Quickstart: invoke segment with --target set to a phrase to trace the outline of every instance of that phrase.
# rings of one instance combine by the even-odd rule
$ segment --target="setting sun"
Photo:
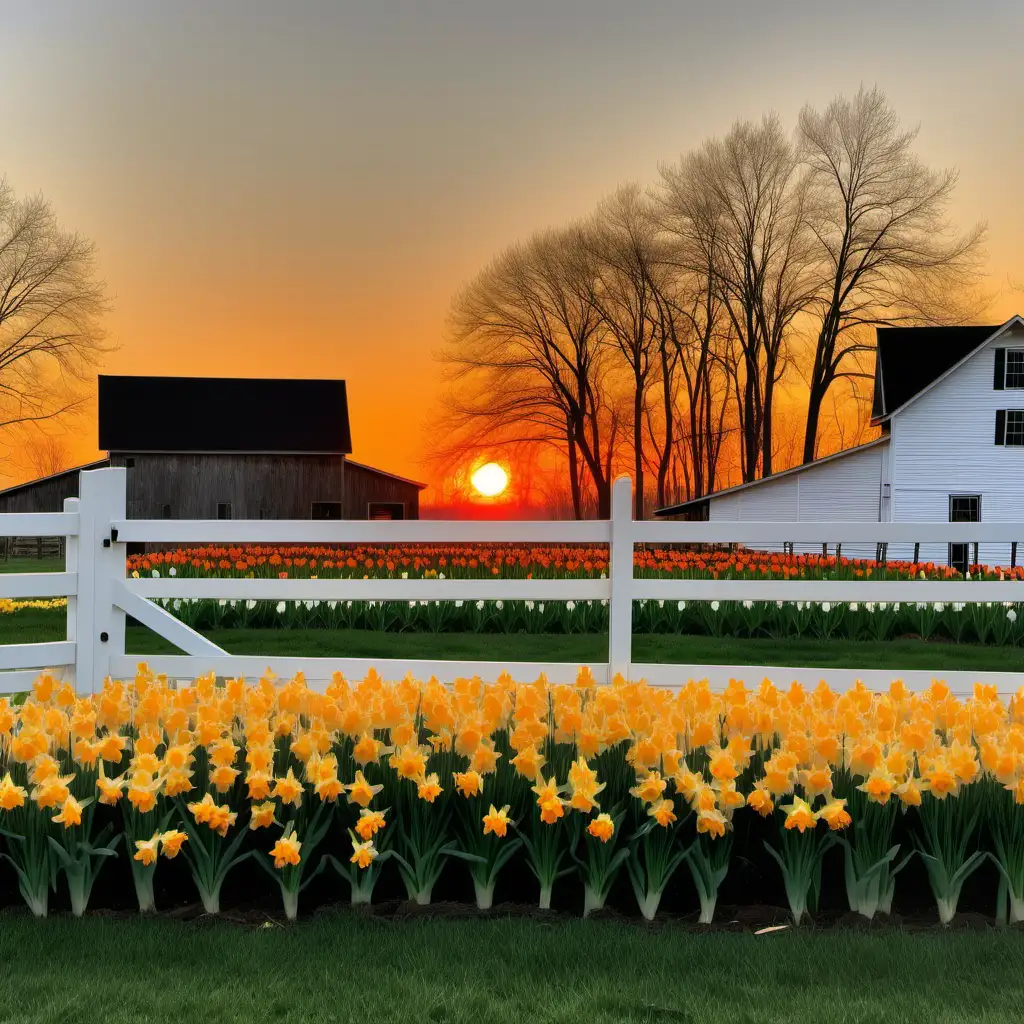
[[[496,497],[505,491],[509,480],[507,471],[499,464],[492,462],[479,467],[472,475],[471,481],[476,491],[486,497]]]

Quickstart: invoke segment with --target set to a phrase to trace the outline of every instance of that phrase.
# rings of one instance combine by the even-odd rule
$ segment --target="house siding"
[[[892,519],[899,522],[948,522],[951,494],[981,494],[981,521],[1024,521],[1024,447],[1005,447],[994,443],[995,414],[998,409],[1024,408],[1024,390],[997,390],[993,387],[995,348],[1024,347],[1024,329],[1016,326],[974,353],[967,361],[892,418]],[[979,544],[979,560],[988,564],[1010,564],[1010,544]],[[946,544],[921,545],[920,559],[945,564],[949,558]],[[890,557],[911,557],[912,549],[889,550]]]
[[[861,451],[853,451],[841,457],[807,467],[776,480],[768,480],[750,488],[710,499],[709,519],[713,521],[874,522],[879,521],[879,505],[884,453],[888,445],[881,444]],[[843,545],[843,554],[848,557],[874,557],[876,550],[872,544]],[[799,544],[799,536],[794,536],[794,551],[806,553],[821,552],[820,545]],[[781,550],[782,544],[749,545],[762,550]]]

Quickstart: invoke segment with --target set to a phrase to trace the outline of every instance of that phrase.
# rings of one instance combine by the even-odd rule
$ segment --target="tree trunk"
[[[809,394],[804,443],[802,460],[804,464],[814,461],[816,454],[816,444],[822,403],[824,396],[824,391],[818,389],[816,382],[812,381]]]

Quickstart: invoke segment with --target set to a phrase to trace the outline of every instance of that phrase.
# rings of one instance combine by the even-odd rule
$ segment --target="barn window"
[[[1024,410],[1007,410],[1005,414],[1005,445],[1010,446],[1024,446]]]
[[[172,510],[170,504],[165,503],[161,507],[161,515],[163,519],[168,519],[172,518]]]
[[[232,517],[232,506],[230,502],[221,502],[217,504],[217,518],[220,520],[230,520]]]
[[[405,504],[402,502],[368,502],[368,509],[367,518],[371,520],[404,520],[405,516]]]
[[[134,457],[126,457],[125,462],[125,468],[134,468],[135,464],[135,460]]]
[[[261,521],[270,518],[268,509],[264,507],[260,507],[258,511],[258,517]]]
[[[312,501],[311,516],[312,520],[340,520],[342,517],[342,507],[341,502],[335,501]]]
[[[1024,389],[1024,349],[1008,349],[1005,355],[1005,388],[1010,389]]]

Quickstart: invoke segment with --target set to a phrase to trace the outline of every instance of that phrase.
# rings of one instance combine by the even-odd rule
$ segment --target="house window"
[[[163,519],[172,519],[172,514],[171,505],[166,503],[161,506],[161,515]]]
[[[217,518],[220,520],[228,520],[232,518],[232,506],[230,502],[221,502],[217,504]]]
[[[1010,389],[1024,389],[1024,349],[1007,349],[1005,357],[1005,388]]]
[[[950,523],[963,522],[980,522],[980,511],[981,495],[949,495],[949,519]],[[970,564],[971,545],[967,543],[950,543],[948,547],[948,564],[966,575]],[[977,543],[974,543],[974,557],[977,561]]]
[[[980,495],[950,495],[949,522],[980,522]]]
[[[335,501],[317,501],[312,502],[311,513],[312,520],[338,520],[342,519],[342,507],[341,502]]]
[[[371,520],[405,520],[405,504],[402,502],[368,502],[367,518]]]
[[[1010,446],[1024,446],[1024,410],[1007,410],[1005,421],[1005,445]]]

